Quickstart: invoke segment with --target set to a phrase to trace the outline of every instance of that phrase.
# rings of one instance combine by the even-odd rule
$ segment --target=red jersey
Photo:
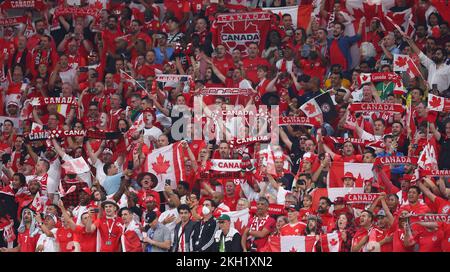
[[[39,240],[40,234],[35,234],[32,238],[30,235],[30,229],[24,229],[26,230],[22,233],[18,233],[18,243],[20,246],[20,252],[35,252],[38,240]]]
[[[221,73],[225,76],[227,76],[228,71],[232,68],[234,68],[234,64],[232,60],[230,58],[226,58],[226,56],[224,59],[220,60],[216,58],[213,59],[213,63]]]
[[[370,231],[370,229],[363,228],[359,228],[355,233],[352,240],[352,247],[353,247],[362,241],[365,236],[369,235]],[[364,246],[359,250],[359,252],[363,252]]]
[[[100,235],[101,241],[100,248],[100,252],[118,252],[120,248],[120,242],[121,236],[123,232],[123,226],[121,218],[115,217],[114,219],[103,217],[104,218],[97,219],[94,223],[98,230]]]
[[[62,227],[57,229],[56,234],[56,240],[59,244],[60,252],[73,252],[75,248],[74,249],[73,241],[74,237],[73,232],[71,229],[67,229],[67,228]]]
[[[104,29],[106,30],[103,30],[102,35],[103,44],[105,52],[115,53],[116,50],[116,46],[115,39],[121,36],[123,36],[123,33],[119,30],[115,31],[117,32],[112,32],[108,29]]]
[[[301,222],[298,222],[293,225],[289,224],[284,225],[280,230],[281,237],[282,236],[294,236],[298,235],[299,236],[303,235],[307,225],[305,223]]]
[[[369,241],[373,241],[378,242],[393,234],[389,231],[391,230],[384,230],[380,228],[376,227],[374,227],[371,231],[369,237]],[[387,243],[386,243],[381,246],[381,252],[392,252],[393,247],[393,243],[391,242]]]
[[[441,243],[444,238],[444,234],[443,230],[439,229],[435,231],[430,231],[426,228],[416,224],[417,225],[412,225],[412,230],[413,238],[419,246],[419,252],[442,252]]]
[[[164,0],[164,6],[166,10],[166,11],[170,11],[173,12],[175,17],[181,22],[185,13],[189,13],[190,11],[190,5],[189,1],[175,0]]]
[[[252,231],[262,231],[263,229],[267,229],[270,233],[274,230],[276,223],[276,222],[273,218],[268,215],[265,215],[267,216],[261,218],[254,216],[252,216],[248,222],[247,228],[248,228]],[[258,251],[263,248],[267,241],[268,237],[264,237],[262,238],[257,238],[253,241],[256,246]]]
[[[338,44],[338,40],[336,39],[334,39],[331,44],[330,47],[329,51],[334,53],[333,54],[329,54],[330,56],[330,65],[339,64],[341,65],[343,71],[346,71],[348,65],[347,60],[341,50]]]
[[[245,58],[243,61],[243,66],[245,70],[245,74],[247,79],[251,81],[253,84],[257,84],[259,81],[257,75],[257,69],[259,65],[270,67],[270,66],[269,62],[265,59],[260,57],[256,57],[255,59]]]
[[[151,189],[146,190],[142,189],[140,190],[139,190],[137,194],[138,198],[138,203],[141,207],[141,208],[145,209],[145,201],[148,196],[153,196],[156,202],[156,207],[159,207],[161,202],[160,197],[158,192]]]
[[[363,159],[363,156],[361,155],[353,155],[349,156],[335,155],[333,159],[333,161],[343,162],[358,163],[362,163]]]
[[[74,233],[74,241],[78,242],[80,246],[80,252],[96,252],[97,233],[95,232],[90,233],[86,232],[86,230],[84,226],[77,225],[75,230]]]
[[[309,208],[302,208],[300,209],[298,219],[301,221],[306,221],[307,217],[311,215],[315,215],[316,213],[316,211],[311,207]]]

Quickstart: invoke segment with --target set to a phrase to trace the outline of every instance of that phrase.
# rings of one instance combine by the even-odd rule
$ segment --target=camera
[[[165,184],[170,186],[171,184],[171,180],[170,179],[166,179],[165,182]]]
[[[84,66],[80,67],[79,66],[79,71],[82,72],[88,72],[88,67]]]
[[[132,170],[133,170],[134,166],[134,164],[132,160],[131,160],[128,162],[127,169]]]
[[[298,180],[297,183],[297,185],[305,185],[305,181],[303,180]]]

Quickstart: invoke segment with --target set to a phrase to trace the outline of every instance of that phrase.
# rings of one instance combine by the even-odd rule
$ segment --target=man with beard
[[[243,233],[241,243],[244,252],[252,251],[250,252],[260,251],[265,245],[270,234],[274,230],[276,222],[268,213],[269,203],[268,199],[264,197],[260,197],[257,202],[257,209],[256,214],[249,219],[248,224]]]
[[[31,176],[26,177],[28,185],[32,181],[38,181],[40,185],[42,191],[44,195],[47,195],[49,200],[53,202],[55,194],[58,191],[59,179],[60,178],[56,179],[56,174],[50,174],[49,168],[50,170],[51,165],[49,161],[45,159],[39,159],[35,166],[35,174]],[[46,151],[46,153],[50,154],[55,151]],[[60,165],[56,168],[60,169]]]
[[[72,211],[74,219],[75,217],[76,219],[76,224],[80,224],[82,216],[85,212],[88,212],[90,207],[95,207],[95,205],[91,202],[91,198],[92,192],[88,187],[84,187],[79,192],[79,205],[75,207]]]
[[[123,34],[120,30],[117,25],[118,21],[117,17],[113,15],[109,15],[108,18],[107,28],[101,32],[102,39],[103,49],[109,57],[114,57],[112,58],[120,57],[115,54],[116,50],[116,46],[115,39],[123,35]]]
[[[36,47],[39,43],[41,39],[45,34],[45,23],[43,19],[37,19],[34,23],[35,28],[36,32],[34,35],[29,38],[26,44],[27,47],[30,51]]]
[[[330,199],[327,197],[320,197],[319,201],[318,214],[322,221],[322,229],[323,233],[326,233],[332,230],[335,226],[334,218],[332,214],[329,211],[330,207],[332,203]]]
[[[36,246],[40,235],[39,233],[39,229],[36,223],[34,216],[34,212],[29,208],[25,208],[22,212],[21,221],[18,230],[17,246],[13,248],[0,248],[0,252],[35,252]]]
[[[394,221],[394,218],[390,211],[388,206],[386,202],[386,194],[382,193],[380,198],[383,209],[379,210],[377,214],[377,219],[376,226],[372,230],[369,236],[369,242],[367,248],[369,252],[375,251],[378,245],[372,243],[374,242],[378,243],[380,247],[380,252],[392,252],[392,246],[393,236],[390,229]]]
[[[437,90],[441,93],[448,89],[450,85],[450,65],[447,65],[445,62],[447,58],[447,53],[446,49],[442,48],[437,48],[433,50],[433,54],[431,60],[419,49],[413,40],[406,35],[402,36],[409,44],[414,53],[418,54],[420,60],[422,64],[427,68],[428,72],[428,77],[427,81],[430,86],[437,85]]]
[[[346,71],[351,68],[352,62],[350,51],[350,47],[356,42],[360,40],[363,28],[362,27],[365,21],[364,16],[360,21],[357,35],[351,37],[347,36],[343,36],[345,29],[345,25],[341,23],[335,23],[333,31],[333,37],[328,39],[328,47],[330,59],[330,64],[340,64],[343,69],[341,70]]]

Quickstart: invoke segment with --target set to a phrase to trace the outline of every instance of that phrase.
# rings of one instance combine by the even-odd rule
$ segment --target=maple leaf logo
[[[363,75],[362,77],[361,75],[362,82],[366,82],[369,78],[367,75]]]
[[[162,174],[167,174],[167,171],[170,166],[170,162],[165,160],[165,158],[161,153],[157,158],[155,163],[152,163],[152,168],[155,172],[155,173],[159,175]]]
[[[307,103],[305,107],[305,111],[306,111],[308,115],[311,115],[317,111],[315,105],[311,103]]]
[[[291,252],[297,252],[297,250],[294,246],[288,251]]]
[[[336,246],[338,242],[334,237],[330,242],[330,243],[332,246]]]
[[[434,108],[439,108],[437,107],[441,106],[442,101],[443,100],[437,97],[438,96],[433,96],[431,100],[429,101],[429,105]]]
[[[242,225],[242,222],[239,217],[234,223],[234,228],[241,234],[242,234],[244,229]]]
[[[407,58],[405,57],[400,57],[402,56],[398,57],[396,61],[395,60],[395,65],[399,67],[404,67],[407,63]]]
[[[31,131],[32,134],[35,133],[43,132],[42,128],[39,126],[35,126]]]

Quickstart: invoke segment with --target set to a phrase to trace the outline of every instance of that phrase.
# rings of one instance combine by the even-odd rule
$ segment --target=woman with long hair
[[[342,242],[340,247],[339,252],[350,252],[351,250],[351,245],[353,236],[355,232],[355,228],[353,222],[349,220],[348,216],[345,214],[340,214],[337,219],[336,221],[336,225],[332,232],[335,233],[339,233],[341,234]]]

